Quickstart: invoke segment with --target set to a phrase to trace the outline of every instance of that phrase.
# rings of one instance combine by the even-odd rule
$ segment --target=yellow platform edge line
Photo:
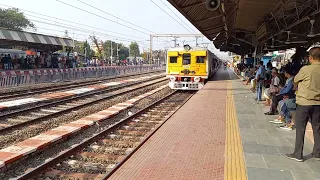
[[[234,98],[232,92],[232,81],[227,81],[227,87],[226,110],[226,132],[225,153],[224,176],[224,180],[247,180],[247,174],[245,164],[243,149],[240,133],[240,130],[237,117],[234,101]]]

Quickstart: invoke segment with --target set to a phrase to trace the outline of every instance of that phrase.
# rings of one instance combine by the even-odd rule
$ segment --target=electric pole
[[[111,49],[110,56],[111,62],[112,64],[113,52],[112,40],[110,42]]]
[[[85,47],[84,50],[85,50],[84,55],[85,53],[85,62],[87,58],[87,47]]]
[[[75,46],[75,39],[74,41],[75,38],[75,34],[73,29],[73,49]]]
[[[198,45],[198,38],[202,37],[201,36],[197,36],[195,37],[196,39],[196,48]]]
[[[177,47],[177,38],[179,37],[175,36],[173,42],[174,40],[174,47]]]
[[[150,35],[150,51],[149,64],[151,64],[151,62],[153,59],[152,51],[154,50],[152,50],[153,46],[152,48],[153,44],[153,35]]]
[[[117,58],[119,61],[119,47],[118,46],[119,44],[117,42]]]

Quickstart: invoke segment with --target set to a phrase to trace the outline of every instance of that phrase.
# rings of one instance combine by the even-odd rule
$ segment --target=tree
[[[112,56],[115,57],[117,56],[117,46],[118,44],[119,53],[118,51],[119,55],[118,59],[122,60],[129,56],[129,48],[124,46],[122,43],[118,43],[108,40],[103,43],[104,54],[106,58],[112,57],[111,56],[111,42],[112,44],[112,50],[113,48],[112,52],[113,52]]]
[[[119,59],[122,60],[127,59],[125,58],[129,57],[129,48],[123,45],[124,44],[119,44]]]
[[[16,8],[2,9],[0,7],[0,27],[3,28],[14,30],[22,30],[25,28],[31,28],[35,29],[35,25],[25,17],[25,15]]]
[[[90,59],[93,57],[95,52],[91,49],[90,45],[86,40],[83,45],[84,49],[83,47],[83,54],[84,56],[86,52],[86,57]]]
[[[112,41],[108,40],[104,42],[103,45],[104,55],[108,60],[111,56],[111,42],[112,44],[112,50],[113,48],[112,56],[115,57],[116,55],[116,43]]]
[[[88,42],[87,41],[83,42],[79,41],[75,41],[74,53],[75,52],[79,53],[84,56],[85,56],[86,53],[86,57],[89,59],[91,59],[94,55],[95,53],[91,48]]]
[[[102,51],[103,50],[101,46],[99,46],[99,40],[94,36],[90,36],[91,41],[94,43],[97,49],[96,55],[97,55],[99,59],[102,59],[102,54],[103,56]]]
[[[129,44],[130,52],[130,56],[132,56],[137,57],[140,53],[139,46],[137,42],[131,42],[130,46]]]

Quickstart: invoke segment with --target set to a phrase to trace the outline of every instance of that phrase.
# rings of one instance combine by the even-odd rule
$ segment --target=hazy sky
[[[155,33],[160,34],[188,34],[193,33],[202,34],[169,3],[165,0],[79,0],[60,0],[9,0],[0,2],[0,8],[7,8],[11,6],[18,8],[36,25],[38,33],[47,34],[58,36],[64,36],[64,31],[68,30],[70,38],[74,36],[76,40],[87,40],[89,35],[95,35],[102,40],[111,40],[128,44],[132,41],[137,41],[142,48],[148,48],[150,35]],[[154,49],[158,49],[169,48],[173,46],[172,38],[154,38]],[[179,38],[178,42],[181,46],[184,40],[185,44],[195,45],[195,38]],[[198,40],[206,44],[209,40],[205,38]],[[80,2],[81,1],[90,4],[98,9],[93,8]],[[110,14],[99,11],[99,9],[106,12]],[[68,22],[63,21],[59,19],[67,20]],[[67,3],[75,7],[64,4]],[[115,23],[116,22],[121,23],[122,25]],[[164,9],[168,14],[163,12]],[[75,8],[81,8],[81,10]],[[111,16],[113,15],[119,18]]]

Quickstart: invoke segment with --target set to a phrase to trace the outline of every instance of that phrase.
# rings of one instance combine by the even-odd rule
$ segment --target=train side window
[[[191,63],[191,57],[190,53],[186,53],[184,54],[183,55],[183,65],[190,65]]]
[[[170,63],[177,63],[177,57],[170,57]]]
[[[196,63],[205,63],[205,56],[197,56],[196,59]]]

